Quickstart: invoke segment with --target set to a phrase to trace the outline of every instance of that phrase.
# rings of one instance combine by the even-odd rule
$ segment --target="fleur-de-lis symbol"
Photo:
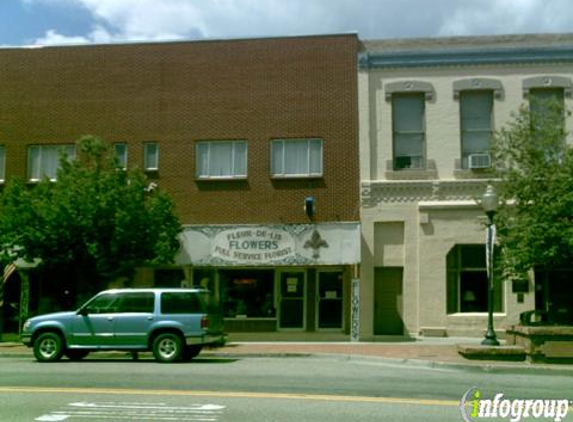
[[[312,234],[310,239],[305,242],[304,247],[305,249],[312,248],[313,252],[312,258],[317,260],[320,256],[320,248],[324,247],[327,248],[329,247],[328,243],[321,237],[319,232],[315,229]]]

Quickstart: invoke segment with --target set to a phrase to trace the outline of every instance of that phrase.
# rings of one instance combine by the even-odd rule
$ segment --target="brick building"
[[[44,174],[54,174],[58,149],[67,148],[73,155],[73,143],[84,134],[98,135],[113,145],[126,166],[143,168],[151,179],[173,196],[183,225],[182,248],[174,267],[141,269],[134,283],[141,285],[201,284],[214,290],[225,306],[228,330],[317,332],[324,330],[342,334],[350,331],[350,290],[360,255],[357,75],[358,40],[356,34],[186,42],[0,49],[0,182],[19,175],[32,183]]]

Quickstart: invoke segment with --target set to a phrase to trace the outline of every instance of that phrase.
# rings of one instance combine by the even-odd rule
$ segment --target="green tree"
[[[505,128],[494,136],[493,152],[499,178],[498,190],[502,204],[496,219],[503,254],[501,263],[506,276],[521,276],[531,269],[538,267],[546,268],[569,267],[573,264],[573,151],[566,141],[568,135],[565,130],[565,111],[562,102],[554,100],[545,101],[532,99],[532,107],[522,106]]]
[[[76,159],[71,160],[62,155],[56,183],[45,179],[31,187],[20,179],[11,179],[0,197],[0,240],[2,247],[2,261],[7,261],[22,258],[29,262],[39,261],[41,269],[73,277],[81,284],[77,289],[88,294],[98,290],[108,282],[118,278],[132,276],[135,268],[145,264],[171,262],[179,247],[177,236],[181,229],[180,222],[174,212],[174,204],[165,192],[150,184],[141,170],[121,170],[112,150],[99,138],[86,136],[77,141]]]

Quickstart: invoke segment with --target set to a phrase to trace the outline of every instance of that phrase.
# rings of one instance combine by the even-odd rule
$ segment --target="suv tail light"
[[[203,329],[207,329],[209,326],[210,321],[209,320],[209,316],[207,315],[203,315],[201,321],[201,328]]]

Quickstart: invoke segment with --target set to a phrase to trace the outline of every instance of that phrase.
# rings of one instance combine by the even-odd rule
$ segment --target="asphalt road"
[[[248,422],[317,421],[341,422],[360,421],[462,421],[458,405],[464,393],[474,386],[478,387],[484,396],[492,396],[501,391],[506,398],[573,399],[573,380],[570,374],[560,374],[557,370],[540,373],[517,369],[505,371],[464,370],[453,368],[398,364],[379,359],[323,357],[288,358],[200,358],[190,363],[172,364],[158,364],[151,360],[107,359],[89,359],[82,362],[63,361],[51,364],[39,364],[29,358],[6,358],[0,358],[0,398],[2,422],[39,421],[154,421],[165,420],[180,421],[191,420]],[[573,420],[571,411],[565,420]]]

